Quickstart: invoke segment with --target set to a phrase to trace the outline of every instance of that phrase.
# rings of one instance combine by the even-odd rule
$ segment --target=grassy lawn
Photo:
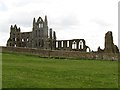
[[[3,70],[2,75],[2,82],[3,88],[117,88],[118,86],[118,62],[116,61],[111,61],[93,60],[77,60],[59,59],[46,58],[42,58],[35,56],[30,56],[17,54],[9,53],[3,53],[2,57],[3,67],[2,65]]]

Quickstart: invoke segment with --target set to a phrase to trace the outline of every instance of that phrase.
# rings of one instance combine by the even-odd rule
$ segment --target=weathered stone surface
[[[83,39],[79,39],[63,40],[55,40],[57,39],[56,34],[56,32],[51,29],[53,28],[47,29],[49,28],[48,25],[47,17],[46,15],[44,21],[40,16],[36,21],[35,17],[33,20],[33,24],[32,31],[30,32],[21,32],[21,29],[17,27],[16,23],[13,27],[11,24],[10,31],[10,37],[7,42],[7,46],[10,47],[16,47],[33,48],[49,50],[57,50],[72,51],[87,52],[91,52],[91,51],[90,47],[86,45],[86,41]],[[99,47],[98,46],[98,51],[94,51],[97,53],[119,53],[119,50],[117,46],[115,45],[114,45],[112,33],[113,32],[109,31],[105,34],[105,47],[106,48],[102,49]],[[94,52],[93,50],[92,52]]]
[[[72,51],[76,51],[87,52],[87,48],[89,53],[90,52],[91,52],[90,48],[86,45],[86,43],[84,39],[72,39],[70,40],[56,40],[57,44],[58,42],[58,47],[55,48],[58,50],[63,50]],[[68,44],[68,42],[69,42],[69,43]]]
[[[55,49],[55,43],[56,39],[54,38],[56,38],[55,33],[55,31],[51,31],[50,29],[50,37],[49,39],[48,32],[48,25],[47,16],[45,16],[45,20],[43,22],[43,20],[40,16],[36,21],[34,17],[33,22],[33,27],[31,32],[21,32],[20,28],[17,28],[17,25],[14,25],[14,28],[11,24],[10,31],[10,37],[7,42],[7,46],[14,47],[18,47],[31,48],[46,49],[51,49],[52,46],[54,46],[53,49]],[[54,35],[52,35],[52,32],[54,32]],[[52,44],[51,42],[52,40]]]
[[[52,30],[52,29],[51,27],[48,31],[48,24],[47,17],[46,15],[44,20],[40,17],[36,20],[34,17],[33,22],[33,27],[31,32],[21,32],[20,28],[17,28],[17,25],[14,25],[14,28],[11,24],[10,31],[10,37],[7,42],[7,46],[13,47],[17,47],[32,48],[44,49],[53,50],[66,50],[73,51],[71,50],[76,51],[82,51],[86,52],[88,48],[90,53],[90,48],[87,46],[84,39],[80,39],[64,40],[56,40],[57,36],[56,38],[56,32]],[[56,44],[57,43],[59,44]]]
[[[92,59],[97,60],[118,60],[119,54],[115,53],[117,54],[111,53],[93,53],[91,52],[89,53],[77,51],[72,51],[58,50],[47,50],[35,49],[27,48],[15,47],[17,48],[13,47],[2,47],[2,52],[16,52],[24,54],[29,54],[36,55],[42,57],[46,57],[61,58],[69,58],[80,59],[84,60],[82,59],[90,59],[94,60]]]
[[[113,32],[109,31],[105,34],[105,45],[104,52],[107,53],[119,53],[119,50],[117,46],[115,45],[114,45],[112,33]]]
[[[98,53],[103,53],[105,51],[101,49],[99,45],[98,49]]]

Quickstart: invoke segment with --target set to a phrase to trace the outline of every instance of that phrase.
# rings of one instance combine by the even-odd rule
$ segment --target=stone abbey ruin
[[[18,47],[32,49],[45,50],[62,51],[62,53],[65,51],[70,51],[84,53],[88,53],[86,52],[92,53],[103,54],[110,53],[115,55],[119,53],[119,50],[117,46],[115,45],[114,45],[112,33],[113,32],[109,31],[105,34],[105,42],[104,47],[105,45],[104,49],[102,49],[99,47],[98,46],[98,51],[91,51],[90,47],[86,45],[86,41],[84,39],[80,39],[64,40],[57,40],[56,37],[56,32],[51,29],[53,28],[49,28],[48,25],[47,17],[46,15],[44,21],[40,16],[36,21],[35,17],[33,20],[33,24],[32,31],[30,32],[21,32],[21,29],[17,27],[17,25],[12,26],[11,24],[10,31],[10,36],[7,42],[7,47],[13,47],[17,48]],[[95,56],[97,57],[100,55]]]

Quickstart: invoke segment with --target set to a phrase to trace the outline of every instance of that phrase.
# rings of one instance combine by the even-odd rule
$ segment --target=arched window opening
[[[15,41],[17,41],[17,38],[15,38]]]
[[[67,47],[69,47],[69,41],[67,41]]]
[[[27,39],[27,43],[29,41],[28,37]]]
[[[79,49],[83,49],[83,42],[82,39],[79,43]]]
[[[63,41],[61,41],[61,47],[63,47]]]
[[[90,48],[88,48],[87,47],[86,52],[90,52]]]
[[[43,23],[40,23],[39,26],[39,28],[43,28]]]
[[[16,44],[13,46],[16,47]]]
[[[39,21],[42,22],[42,18],[41,17]]]
[[[56,48],[58,48],[58,42],[56,42]]]
[[[77,44],[74,40],[72,44],[72,49],[77,49]]]
[[[24,39],[22,39],[22,42],[24,42]]]

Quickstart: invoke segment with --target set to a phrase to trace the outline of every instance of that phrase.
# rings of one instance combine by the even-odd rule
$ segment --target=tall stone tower
[[[110,31],[108,31],[105,35],[105,52],[113,52],[113,46],[114,48],[113,39],[112,32]]]
[[[35,17],[33,20],[33,24],[32,31],[30,32],[21,32],[21,30],[19,27],[18,29],[16,25],[12,26],[11,24],[10,31],[10,37],[7,42],[7,46],[14,47],[18,47],[31,48],[46,49],[55,49],[56,47],[56,35],[55,30],[54,32],[51,28],[49,34],[48,32],[48,24],[47,17],[46,15],[44,21],[40,16],[36,21]]]
[[[43,21],[44,20],[40,17],[39,17],[36,22],[35,18],[33,19],[33,23],[32,36],[32,48],[37,48],[44,49],[48,49],[49,48],[48,45],[48,25],[47,16],[45,16],[45,20]]]
[[[20,41],[21,43],[20,35],[20,31],[21,31],[19,27],[18,29],[16,25],[12,26],[11,24],[10,31],[10,37],[7,42],[7,46],[18,47],[22,46],[21,45],[21,44]]]
[[[53,28],[50,28],[49,32],[50,30],[49,34],[50,38],[49,39],[49,45],[51,50],[55,50],[56,48],[56,32],[51,29]]]
[[[107,53],[118,53],[119,51],[118,47],[115,45],[114,46],[112,33],[113,32],[109,31],[105,34],[105,45],[104,52]]]

